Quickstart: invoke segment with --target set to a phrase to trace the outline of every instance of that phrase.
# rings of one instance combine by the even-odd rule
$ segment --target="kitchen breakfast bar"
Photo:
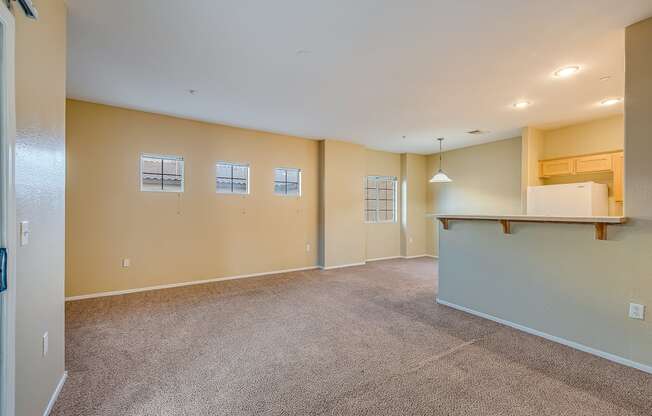
[[[436,300],[439,304],[454,308],[626,365],[652,372],[649,350],[642,345],[652,345],[652,331],[637,331],[637,323],[627,319],[627,305],[645,289],[632,290],[636,285],[631,276],[639,272],[647,255],[647,223],[638,218],[614,217],[561,217],[521,215],[475,215],[446,213],[428,215],[429,219],[437,222],[439,278]],[[639,257],[633,255],[631,247],[638,247]],[[640,262],[624,260],[638,257]]]

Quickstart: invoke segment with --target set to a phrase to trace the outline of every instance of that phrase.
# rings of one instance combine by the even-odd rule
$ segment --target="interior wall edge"
[[[64,371],[52,395],[44,412],[43,416],[48,416],[51,412],[60,394],[67,379],[68,375],[68,371]]]

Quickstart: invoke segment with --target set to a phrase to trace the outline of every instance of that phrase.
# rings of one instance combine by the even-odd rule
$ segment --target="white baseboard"
[[[96,293],[91,294],[66,297],[65,301],[72,301],[95,298],[120,295],[141,292],[165,289],[186,286],[203,284],[224,281],[240,279],[253,277],[257,277],[287,273],[301,271],[317,269],[320,266],[310,266],[306,267],[257,273],[241,275],[200,280],[169,284],[130,289]]]
[[[330,270],[365,265],[367,262],[399,258],[410,259],[424,257],[435,257],[431,255],[424,254],[415,256],[398,256],[383,258],[371,259],[364,262],[323,267],[324,266],[313,266],[298,268],[241,275],[224,277],[201,280],[153,286],[115,291],[111,291],[66,297],[65,301],[74,301],[95,298],[121,295],[149,291],[209,283],[232,280],[254,277],[259,277],[293,272],[317,269]]]
[[[52,410],[53,407],[56,402],[61,391],[66,380],[68,375],[67,371],[64,371],[63,375],[61,376],[60,380],[53,393],[43,414],[43,416],[48,416]]]
[[[508,326],[513,328],[575,349],[615,362],[619,364],[637,369],[652,374],[652,366],[636,362],[632,360],[577,343],[563,338],[546,333],[518,324],[481,312],[437,298],[437,303],[477,316]]]
[[[387,257],[382,257],[378,258],[366,259],[366,262],[373,262],[377,261],[390,260],[400,258],[404,258],[401,256],[389,256]]]
[[[354,263],[341,265],[329,266],[321,266],[320,268],[323,270],[330,270],[344,268],[357,266],[361,266],[366,264],[366,262],[361,262],[359,263]]]
[[[426,257],[433,258],[437,259],[439,257],[428,254],[420,254],[422,255],[406,256],[393,256],[377,258],[367,259],[366,262],[372,262],[385,260],[398,259],[413,259]]]

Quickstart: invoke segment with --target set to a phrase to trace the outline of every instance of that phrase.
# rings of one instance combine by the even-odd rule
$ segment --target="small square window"
[[[182,157],[150,154],[141,154],[140,162],[141,178],[141,191],[154,192],[184,192],[184,161]]]
[[[365,181],[365,221],[370,223],[387,222],[396,222],[397,198],[397,177],[373,176],[368,176]]]
[[[225,162],[218,162],[216,165],[216,193],[237,194],[249,194],[249,183],[250,169],[249,165],[245,164]]]
[[[276,168],[275,172],[274,193],[278,195],[289,196],[301,196],[301,175],[302,173],[300,169],[290,168]]]

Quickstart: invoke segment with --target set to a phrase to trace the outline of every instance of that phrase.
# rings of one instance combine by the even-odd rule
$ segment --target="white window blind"
[[[395,222],[397,217],[396,213],[397,205],[397,178],[386,176],[367,176],[365,182],[365,221],[370,223],[391,222]]]
[[[184,192],[184,161],[182,157],[178,156],[173,156],[149,154],[141,154],[140,164],[141,168],[141,191],[156,192]]]

